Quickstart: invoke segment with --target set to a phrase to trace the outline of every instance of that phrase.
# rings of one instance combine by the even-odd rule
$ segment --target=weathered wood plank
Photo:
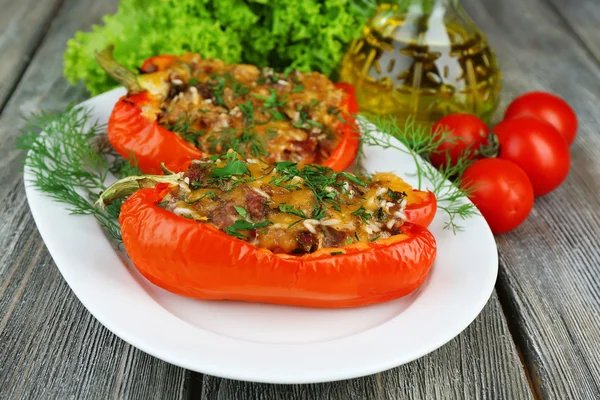
[[[26,202],[21,174],[22,154],[13,150],[15,137],[23,125],[22,117],[41,109],[62,109],[71,101],[84,99],[85,94],[81,87],[70,87],[62,78],[62,57],[65,41],[78,29],[88,27],[106,13],[114,11],[117,1],[69,0],[63,6],[0,118],[0,234],[0,348],[0,398],[80,399],[129,398],[152,399],[180,399],[186,397],[186,371],[156,359],[130,346],[102,327],[80,303],[64,281],[48,253],[37,231]]]
[[[288,400],[303,399],[341,399],[428,399],[527,399],[532,397],[520,360],[504,321],[498,300],[495,293],[485,309],[467,329],[451,342],[429,355],[403,366],[378,374],[362,378],[330,383],[307,385],[272,385],[241,382],[204,376],[201,392],[201,399],[284,399]]]
[[[49,0],[44,2],[44,6],[40,7],[37,0],[25,0],[21,1],[5,0],[0,0],[0,48],[0,88],[0,111],[17,83],[22,73],[46,32],[49,24],[63,1],[60,0]]]
[[[596,59],[600,62],[600,3],[596,0],[571,0],[567,1],[555,0],[546,0],[554,7],[556,12],[561,16],[572,31],[576,33],[579,38],[588,50],[595,55]]]
[[[600,190],[600,145],[598,105],[600,101],[600,68],[588,50],[584,49],[561,17],[544,0],[502,1],[467,0],[463,2],[474,19],[484,27],[497,54],[504,74],[505,89],[502,110],[512,98],[525,91],[541,89],[553,92],[563,97],[575,108],[580,120],[578,136],[571,150],[572,160],[570,176],[558,190],[537,200],[531,216],[519,229],[497,238],[501,262],[501,270],[497,287],[508,312],[537,392],[541,397],[550,399],[583,398],[600,398],[600,300],[600,252],[600,199],[597,194]]]

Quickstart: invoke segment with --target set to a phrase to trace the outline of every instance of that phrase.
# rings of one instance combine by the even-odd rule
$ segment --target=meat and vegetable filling
[[[210,223],[228,234],[277,253],[296,254],[311,253],[322,248],[340,248],[358,242],[367,242],[400,234],[405,220],[404,209],[412,194],[411,187],[393,173],[377,173],[372,176],[356,175],[344,172],[337,173],[326,167],[315,165],[300,166],[292,161],[283,161],[270,164],[251,158],[244,160],[233,151],[223,155],[195,161],[185,173],[183,182],[166,195],[158,205],[179,215],[205,223]]]
[[[327,159],[341,139],[336,127],[343,121],[341,105],[345,94],[323,75],[315,72],[307,73],[292,71],[277,73],[271,69],[242,64],[229,65],[220,60],[204,60],[197,54],[189,53],[180,57],[166,70],[159,71],[156,65],[149,63],[142,68],[139,80],[142,86],[160,99],[159,110],[152,110],[151,114],[159,111],[158,122],[164,127],[177,133],[201,150],[209,154],[219,154],[231,148],[245,156],[263,159],[270,162],[284,160],[306,163],[321,163]]]

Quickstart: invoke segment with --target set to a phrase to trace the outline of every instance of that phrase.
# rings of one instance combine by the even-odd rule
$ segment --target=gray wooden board
[[[13,149],[15,136],[23,125],[22,117],[41,109],[63,109],[70,101],[83,99],[85,95],[81,87],[70,87],[62,78],[62,56],[65,41],[78,29],[90,27],[91,23],[97,23],[102,15],[115,9],[116,1],[70,0],[64,4],[0,118],[0,234],[0,398],[47,399],[102,399],[109,398],[180,399],[186,397],[187,372],[139,351],[119,339],[99,324],[81,304],[64,281],[49,255],[37,231],[26,202],[22,178],[20,173],[23,155]]]
[[[42,39],[53,16],[60,5],[62,0],[48,0],[44,2],[43,6],[39,6],[39,0],[24,0],[20,1],[8,0],[0,0],[0,47],[0,102],[0,111],[5,103],[33,53]]]
[[[512,340],[506,326],[498,300],[495,293],[484,310],[468,328],[456,338],[433,353],[406,365],[378,374],[362,378],[329,383],[306,385],[275,385],[241,382],[205,376],[200,387],[193,388],[195,396],[202,399],[283,399],[287,400],[316,399],[374,399],[508,399],[512,400],[533,398]]]
[[[577,139],[571,149],[571,171],[565,183],[556,191],[536,200],[533,212],[525,223],[515,231],[498,237],[501,269],[497,286],[517,340],[521,348],[537,394],[547,399],[600,399],[600,196],[600,135],[597,130],[600,125],[600,68],[596,60],[565,23],[565,17],[556,14],[570,2],[555,8],[544,0],[494,1],[467,0],[463,2],[468,11],[485,30],[498,56],[504,75],[505,89],[502,111],[511,99],[522,92],[539,89],[553,92],[565,98],[575,109],[579,117],[580,126]],[[598,16],[600,2],[589,1]]]
[[[569,26],[571,30],[577,34],[581,41],[594,55],[600,63],[600,2],[597,0],[545,0],[554,6],[556,11],[564,20],[565,24]]]

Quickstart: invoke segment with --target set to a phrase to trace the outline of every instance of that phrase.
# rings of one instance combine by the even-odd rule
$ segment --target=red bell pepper
[[[436,197],[432,192],[426,191],[412,190],[420,201],[411,202],[409,201],[404,211],[408,222],[425,227],[428,227],[434,218],[437,210],[437,201]]]
[[[201,158],[203,155],[201,151],[175,133],[159,125],[155,118],[150,118],[142,112],[142,108],[146,105],[159,102],[149,93],[145,91],[140,93],[130,93],[120,98],[116,104],[110,117],[107,128],[108,138],[111,144],[123,157],[130,159],[134,154],[138,167],[146,174],[162,174],[161,162],[170,170],[175,171],[184,170],[191,160]],[[358,113],[358,105],[352,85],[344,83],[334,85],[345,92],[345,97],[340,107],[343,111],[341,117],[344,122],[340,122],[337,129],[341,134],[340,142],[330,155],[322,164],[338,171],[342,171],[350,165],[358,152],[359,144],[359,134],[355,123],[350,114]],[[139,70],[146,72],[154,72],[168,69],[177,57],[170,55],[161,55],[147,59]],[[109,71],[111,67],[104,67]]]
[[[154,101],[148,91],[136,94],[126,95],[119,99],[114,108],[109,119],[107,127],[108,138],[111,144],[120,155],[130,160],[133,153],[138,168],[143,172],[149,174],[162,174],[161,163],[162,161],[169,170],[176,171],[185,170],[191,160],[202,158],[203,153],[176,133],[164,128],[156,121],[151,121],[142,115],[142,106]]]
[[[436,256],[435,238],[427,229],[407,222],[401,226],[402,234],[370,242],[357,242],[341,249],[329,248],[300,256],[275,254],[228,235],[210,224],[197,222],[174,214],[157,205],[171,189],[171,184],[161,183],[152,188],[144,188],[137,191],[124,202],[119,217],[124,245],[136,268],[151,282],[173,293],[194,298],[210,300],[226,299],[313,307],[334,308],[361,306],[383,302],[409,294],[423,282]],[[335,255],[337,250],[343,250],[345,254]]]

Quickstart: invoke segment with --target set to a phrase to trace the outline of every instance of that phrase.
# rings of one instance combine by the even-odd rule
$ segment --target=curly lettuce
[[[95,52],[111,44],[115,45],[114,55],[118,62],[132,69],[139,67],[145,58],[159,54],[181,54],[186,51],[197,52],[208,58],[219,58],[229,63],[243,62],[272,67],[281,70],[289,66],[305,71],[312,70],[320,71],[329,76],[335,75],[347,43],[359,35],[362,27],[374,8],[374,0],[122,0],[116,13],[104,17],[102,26],[94,25],[90,32],[78,32],[67,43],[67,49],[64,56],[64,76],[73,84],[82,81],[90,94],[95,95],[116,87],[116,83],[107,76],[97,63],[94,56]]]

